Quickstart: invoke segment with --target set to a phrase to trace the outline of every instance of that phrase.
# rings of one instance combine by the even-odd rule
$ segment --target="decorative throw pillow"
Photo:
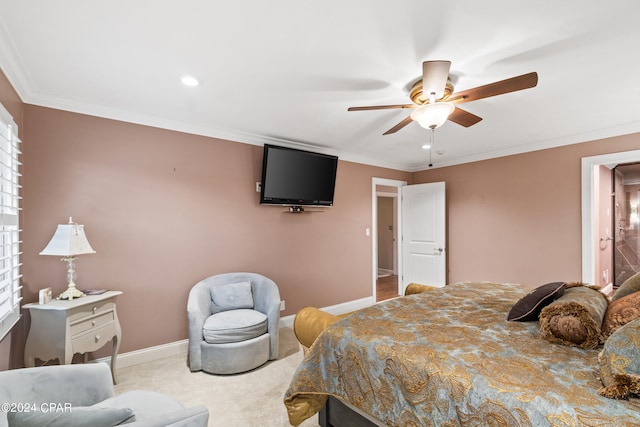
[[[39,427],[43,426],[52,427],[72,427],[76,426],[81,427],[89,426],[96,427],[112,427],[132,420],[134,416],[133,410],[126,408],[117,408],[95,407],[50,408],[47,404],[46,406],[36,407],[34,411],[8,412],[7,417],[10,426],[15,427]]]
[[[584,348],[595,348],[600,344],[601,330],[604,315],[608,305],[608,300],[602,293],[595,289],[584,286],[575,286],[566,289],[563,295],[542,309],[540,316],[540,326],[542,337],[552,342]]]
[[[409,283],[405,290],[405,296],[422,293],[437,289],[437,287],[426,285],[414,283]]]
[[[538,320],[540,312],[544,307],[556,299],[563,295],[565,288],[565,282],[552,282],[538,287],[522,298],[512,307],[507,317],[507,321],[534,321]]]
[[[603,322],[602,329],[602,337],[604,341],[617,329],[626,324],[636,319],[640,318],[640,292],[635,292],[612,301],[606,311]]]
[[[599,394],[609,398],[626,399],[632,394],[640,394],[640,339],[640,318],[617,329],[607,340],[598,358],[598,366],[603,387],[598,390]]]
[[[247,281],[212,287],[210,291],[212,302],[212,314],[223,311],[238,309],[251,309],[254,307],[254,303],[252,295],[251,283]]]
[[[629,278],[617,289],[612,298],[612,302],[620,298],[624,297],[640,290],[640,273],[636,273],[636,274]]]

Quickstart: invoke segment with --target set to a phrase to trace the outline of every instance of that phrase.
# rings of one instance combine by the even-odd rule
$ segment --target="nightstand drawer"
[[[70,323],[70,330],[72,338],[74,338],[79,334],[81,334],[89,330],[98,328],[106,324],[115,320],[115,314],[113,310],[111,310],[104,312],[98,312],[98,314],[85,317]]]
[[[68,319],[71,324],[73,324],[86,319],[100,314],[106,312],[115,310],[115,303],[111,298],[111,300],[95,302],[90,304],[88,304],[69,310]]]
[[[79,335],[72,338],[71,342],[74,352],[90,352],[95,351],[100,348],[113,339],[116,333],[116,327],[115,322],[111,322],[90,331],[84,334]]]

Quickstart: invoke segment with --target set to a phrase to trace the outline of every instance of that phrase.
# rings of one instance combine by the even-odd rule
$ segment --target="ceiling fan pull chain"
[[[435,128],[431,128],[430,137],[429,159],[429,165],[427,166],[431,167],[433,166],[432,161],[432,154],[434,146],[435,140]]]

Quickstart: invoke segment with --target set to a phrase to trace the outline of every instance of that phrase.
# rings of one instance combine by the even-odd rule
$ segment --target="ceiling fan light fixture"
[[[434,129],[445,123],[451,113],[454,111],[455,107],[453,104],[446,102],[436,102],[422,105],[413,110],[411,114],[411,119],[419,123],[420,126],[426,129]]]

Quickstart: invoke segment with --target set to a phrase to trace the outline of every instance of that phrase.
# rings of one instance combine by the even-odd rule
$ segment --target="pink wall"
[[[378,255],[377,259],[378,269],[382,269],[394,271],[394,238],[395,234],[394,219],[394,198],[390,197],[385,197],[377,196],[377,236],[378,240],[377,249]]]
[[[284,214],[285,208],[259,205],[255,185],[260,179],[262,147],[197,136],[34,106],[25,105],[25,119],[23,197],[24,299],[34,301],[40,288],[52,286],[56,295],[64,289],[65,267],[57,257],[38,256],[59,223],[65,223],[70,215],[84,225],[89,241],[98,254],[80,257],[77,266],[78,288],[105,288],[122,290],[124,294],[118,299],[118,313],[123,329],[122,353],[184,339],[187,335],[186,301],[189,290],[198,280],[213,274],[232,271],[253,271],[269,276],[278,284],[287,309],[282,315],[292,314],[306,305],[327,306],[371,295],[371,238],[365,235],[365,227],[371,227],[371,184],[373,176],[394,179],[409,180],[411,174],[341,161],[339,165],[334,207],[304,214]]]
[[[575,281],[581,279],[581,157],[638,149],[640,145],[640,133],[578,144],[415,173],[414,183],[445,181],[448,213],[448,281],[483,280],[520,283],[533,286],[552,281]]]

